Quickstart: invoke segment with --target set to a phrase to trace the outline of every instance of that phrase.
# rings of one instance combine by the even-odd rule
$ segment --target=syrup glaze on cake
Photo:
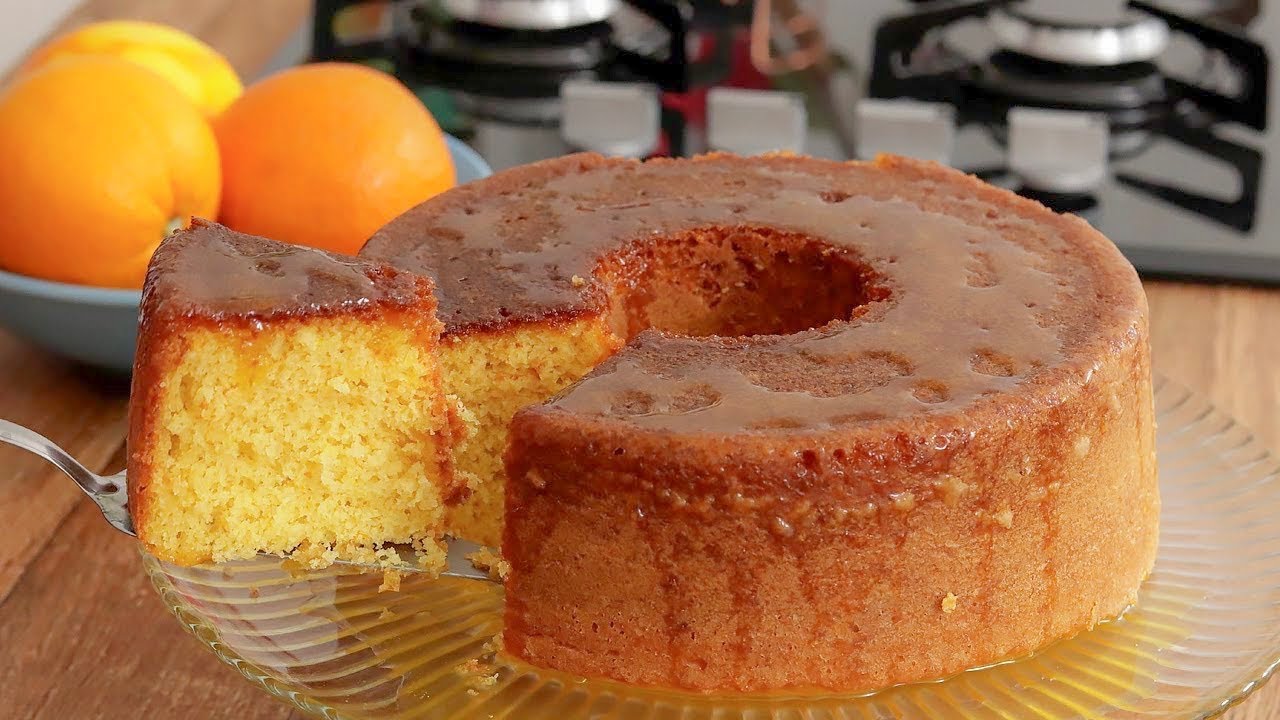
[[[143,544],[157,557],[184,564],[251,557],[258,552],[292,553],[295,558],[319,566],[338,558],[376,561],[385,542],[415,543],[436,562],[443,559],[435,541],[447,504],[462,493],[451,467],[452,421],[441,388],[435,350],[439,331],[430,281],[383,265],[236,233],[199,219],[163,242],[153,256],[146,280],[130,411],[129,468],[130,509]]]
[[[151,307],[167,315],[204,319],[214,322],[245,322],[257,318],[302,317],[390,307],[414,307],[431,294],[429,285],[424,289],[423,279],[381,264],[241,234],[205,220],[194,219],[192,229],[174,234],[153,257],[145,290]]]
[[[1146,305],[1132,270],[1110,243],[1077,220],[1042,211],[1029,218],[991,206],[1007,193],[914,163],[898,162],[890,170],[781,157],[752,162],[713,156],[690,163],[654,161],[642,165],[580,156],[531,166],[457,189],[406,214],[376,235],[361,253],[434,278],[446,336],[613,313],[610,327],[629,338],[653,323],[643,296],[654,272],[711,272],[714,267],[651,268],[653,246],[704,242],[698,234],[719,233],[740,244],[768,243],[791,250],[818,239],[820,262],[851,266],[845,313],[817,320],[842,322],[772,337],[707,341],[648,335],[554,406],[568,410],[604,413],[629,392],[653,396],[629,422],[652,429],[730,431],[779,423],[806,428],[840,425],[843,418],[870,414],[886,417],[950,411],[1034,379],[1084,345],[1097,345],[1099,328],[1136,330]],[[665,411],[688,384],[717,390],[722,399],[695,415]],[[895,197],[904,190],[938,196],[939,212],[922,213],[915,200]],[[948,196],[958,181],[969,197]]]
[[[455,189],[410,211],[376,235],[363,252],[435,279],[447,346],[574,328],[616,338],[617,354],[548,402],[528,402],[509,425],[503,553],[512,566],[507,583],[506,649],[536,664],[643,684],[742,692],[807,686],[852,692],[940,676],[1025,653],[1115,616],[1131,603],[1155,556],[1158,510],[1145,297],[1132,269],[1111,243],[1083,222],[938,166],[893,158],[845,164],[791,157],[634,162],[575,155],[520,168]],[[538,357],[520,371],[538,374]]]

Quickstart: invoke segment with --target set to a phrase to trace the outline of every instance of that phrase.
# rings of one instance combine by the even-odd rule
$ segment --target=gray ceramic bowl
[[[117,372],[128,372],[132,366],[141,293],[137,291],[83,286],[43,280],[0,271],[0,325],[17,335],[51,352],[89,366]],[[474,150],[455,138],[447,137],[460,184],[491,174],[489,166]]]

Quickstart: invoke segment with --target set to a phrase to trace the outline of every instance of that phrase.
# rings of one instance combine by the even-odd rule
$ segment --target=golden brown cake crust
[[[382,310],[394,307],[419,307],[432,301],[433,287],[429,280],[378,262],[283,243],[235,232],[221,225],[195,217],[190,228],[170,236],[157,249],[149,266],[145,289],[143,316],[183,317],[214,322],[232,322]]]
[[[614,326],[630,341],[617,355],[553,400],[517,413],[511,427],[504,554],[512,566],[507,589],[507,650],[537,664],[637,683],[746,691],[792,687],[862,690],[943,675],[1033,650],[1123,611],[1153,563],[1158,512],[1145,296],[1134,272],[1112,244],[1083,222],[940,166],[894,158],[852,164],[782,156],[636,163],[587,155],[542,162],[464,186],[414,209],[374,237],[362,253],[435,278],[447,334],[535,326],[551,318],[627,316]],[[767,273],[752,273],[750,247],[823,258],[820,264],[845,266],[859,293],[814,327],[741,323],[742,328],[778,327],[780,333],[696,338],[647,330],[647,309],[629,306],[651,281],[653,258],[714,241],[731,249],[728,264],[696,254],[686,271],[728,298],[734,291],[715,282],[767,283]]]
[[[759,229],[820,239],[861,267],[868,300],[847,322],[781,336],[716,341],[645,335],[556,406],[576,412],[615,416],[614,406],[634,391],[653,398],[625,422],[639,427],[704,432],[752,430],[774,423],[820,427],[867,413],[912,416],[921,411],[919,395],[941,400],[924,409],[935,415],[1060,370],[1063,361],[1092,357],[1098,346],[1120,341],[1142,319],[1146,303],[1134,273],[1112,244],[1076,217],[1055,215],[1037,204],[940,166],[892,158],[875,165],[780,156],[749,160],[728,156],[645,163],[581,155],[538,163],[460,187],[410,211],[375,235],[361,253],[434,278],[445,335],[607,312],[612,291],[609,265],[621,265],[656,238],[676,236],[709,227],[748,231]],[[720,383],[735,384],[714,404],[691,416],[670,392]],[[776,391],[810,392],[820,386],[820,401]],[[705,384],[698,376],[709,370],[725,376]],[[906,196],[933,205],[926,214]]]

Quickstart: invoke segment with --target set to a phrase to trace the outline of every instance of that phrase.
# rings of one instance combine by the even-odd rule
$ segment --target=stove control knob
[[[560,94],[562,104],[561,135],[565,142],[575,149],[622,157],[643,158],[653,153],[659,144],[660,122],[660,107],[658,90],[655,86],[639,83],[605,82],[590,80],[568,80],[561,85]]]
[[[1109,127],[1105,116],[1093,113],[1022,107],[1014,107],[1008,113],[1008,163],[1010,171],[1019,177],[1025,186],[1042,191],[1058,193],[1085,193],[1097,188],[1108,177]]]
[[[730,152],[741,155],[753,155],[776,151],[803,152],[807,131],[807,114],[803,99],[800,95],[787,92],[718,87],[710,89],[707,96],[707,143],[710,150]]]
[[[880,99],[864,98],[856,105],[856,140],[859,159],[869,160],[882,153],[896,154],[946,164],[950,162],[955,131],[955,108],[948,104],[902,99]]]

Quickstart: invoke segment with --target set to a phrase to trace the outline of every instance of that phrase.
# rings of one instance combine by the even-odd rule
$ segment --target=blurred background
[[[297,36],[299,55],[373,63],[396,74],[424,100],[446,130],[469,141],[496,169],[578,149],[637,156],[785,149],[832,157],[870,157],[883,150],[938,160],[977,174],[1098,224],[1146,272],[1280,283],[1280,220],[1258,199],[1271,182],[1264,153],[1280,140],[1270,131],[1269,55],[1259,40],[1280,35],[1280,18],[1255,2],[1200,0],[1147,3],[1110,0],[942,3],[863,0],[857,2],[590,0],[444,0],[400,3],[319,2],[308,37]]]

